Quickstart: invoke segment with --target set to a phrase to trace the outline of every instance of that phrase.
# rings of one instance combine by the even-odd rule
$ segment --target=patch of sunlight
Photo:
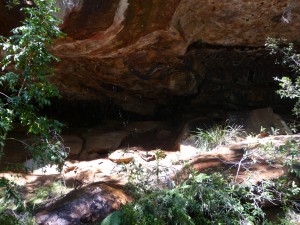
[[[39,187],[29,196],[28,202],[34,205],[45,203],[47,202],[56,200],[62,196],[63,196],[73,190],[72,188],[68,188],[62,180],[59,180],[54,182],[49,185]]]

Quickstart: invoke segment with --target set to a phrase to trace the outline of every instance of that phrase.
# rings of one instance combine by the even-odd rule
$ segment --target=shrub
[[[278,62],[289,67],[294,74],[291,76],[284,76],[281,78],[276,77],[275,80],[279,81],[280,89],[276,92],[283,98],[288,98],[296,100],[293,111],[296,116],[300,116],[300,78],[299,74],[300,70],[300,55],[296,51],[293,43],[287,43],[286,40],[282,39],[268,38],[265,45],[268,50],[270,50],[270,54],[278,54],[283,58]]]
[[[269,197],[267,188],[263,193],[254,194],[251,188],[236,184],[231,183],[219,173],[215,173],[211,175],[204,174],[192,175],[183,183],[172,189],[158,189],[148,194],[142,194],[133,203],[129,203],[124,206],[121,211],[114,212],[102,222],[102,225],[122,224],[123,225],[164,225],[171,224],[186,225],[209,224],[257,224],[263,221],[264,214],[258,203]],[[252,197],[256,197],[256,201],[253,201]]]
[[[64,148],[59,138],[59,133],[63,125],[57,121],[49,119],[40,112],[43,107],[50,105],[50,99],[59,96],[58,89],[48,81],[49,76],[53,75],[54,71],[49,64],[58,59],[49,52],[53,39],[59,38],[62,34],[58,26],[60,22],[54,15],[57,10],[55,0],[34,0],[32,6],[21,8],[25,15],[25,19],[20,26],[12,30],[10,37],[0,37],[0,51],[2,60],[0,63],[1,68],[0,75],[0,165],[4,152],[5,143],[9,139],[7,134],[13,130],[16,123],[26,128],[31,140],[27,148],[36,162],[40,165],[53,164],[57,164],[61,170],[66,154]],[[20,220],[24,224],[30,224],[29,220],[26,219],[29,215],[16,185],[2,177],[0,180],[0,192],[1,209],[0,224],[21,224]],[[14,212],[19,211],[13,216],[1,212],[6,208],[13,208]],[[14,7],[15,4],[20,4],[18,0],[7,1],[9,7]]]
[[[28,134],[31,135],[33,144],[30,149],[33,157],[42,164],[55,163],[61,165],[66,154],[56,140],[62,126],[62,124],[57,121],[50,120],[40,113],[40,109],[50,105],[50,99],[59,95],[58,90],[47,79],[55,73],[49,65],[50,63],[59,60],[48,51],[51,47],[53,39],[58,38],[62,35],[57,25],[61,22],[52,15],[57,11],[55,0],[36,0],[33,7],[25,7],[20,9],[25,13],[26,17],[21,26],[12,30],[12,34],[9,38],[0,37],[0,48],[4,54],[3,60],[1,62],[2,73],[0,79],[1,90],[0,95],[0,159],[3,154],[3,150],[8,134],[13,128],[14,123],[19,123],[27,128]],[[39,149],[37,152],[32,149]]]
[[[287,214],[278,220],[282,222],[281,224],[292,224],[286,222],[292,217],[294,221],[298,215],[293,213],[293,209],[299,208],[299,204],[295,200],[299,199],[300,189],[298,186],[299,168],[299,141],[290,138],[283,146],[278,146],[271,143],[249,149],[245,149],[245,153],[240,162],[236,163],[237,173],[235,177],[232,177],[223,171],[222,173],[213,173],[209,175],[202,173],[198,174],[191,170],[190,166],[185,166],[185,173],[180,177],[176,177],[177,186],[175,182],[170,186],[153,185],[151,177],[156,176],[159,181],[164,174],[163,170],[159,169],[159,174],[154,172],[158,170],[158,166],[148,170],[141,166],[134,166],[127,169],[131,169],[129,190],[135,200],[131,203],[127,203],[121,210],[111,213],[108,217],[103,220],[102,225],[138,225],[161,225],[176,224],[180,225],[217,224],[274,224],[266,220],[263,208],[266,204],[272,204],[283,210]],[[251,164],[258,162],[260,160],[267,160],[271,166],[277,166],[279,164],[288,168],[290,173],[277,179],[271,180],[263,180],[257,183],[252,179],[257,173],[247,170],[250,176],[241,183],[237,183],[237,177],[241,166],[246,168]],[[183,180],[186,174],[190,174],[187,180]],[[219,126],[218,130],[231,130],[229,129],[224,129]],[[161,165],[158,161],[157,165]]]

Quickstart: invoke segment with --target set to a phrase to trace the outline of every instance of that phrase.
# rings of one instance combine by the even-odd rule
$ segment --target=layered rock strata
[[[116,105],[127,111],[145,115],[153,115],[163,107],[174,104],[178,104],[178,99],[193,96],[197,104],[211,101],[219,106],[225,103],[229,105],[254,106],[258,102],[259,107],[274,104],[272,77],[276,75],[278,69],[273,67],[273,59],[268,59],[268,53],[262,50],[265,41],[268,36],[286,38],[290,41],[298,41],[300,36],[300,4],[296,1],[285,0],[281,1],[269,0],[240,1],[188,0],[156,0],[152,1],[122,0],[103,1],[93,0],[60,0],[56,3],[61,9],[59,16],[63,19],[62,30],[67,34],[66,38],[55,43],[52,53],[61,58],[61,62],[56,65],[56,75],[52,81],[58,85],[64,99],[73,100],[108,102]],[[7,34],[9,28],[19,20],[17,16],[12,20],[8,20],[9,14],[3,3],[0,4],[0,23],[5,25],[0,29],[1,34]],[[214,59],[205,57],[213,55]],[[208,96],[214,95],[212,101]],[[225,87],[219,87],[223,82]]]

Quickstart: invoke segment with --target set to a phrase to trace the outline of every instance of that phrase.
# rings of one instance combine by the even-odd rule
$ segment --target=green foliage
[[[51,98],[59,96],[57,88],[50,83],[48,79],[55,73],[49,64],[59,60],[50,53],[53,40],[63,36],[58,26],[60,22],[54,15],[57,10],[55,0],[35,0],[32,5],[21,9],[25,15],[25,19],[20,26],[12,30],[10,37],[0,37],[0,56],[2,60],[0,63],[0,124],[0,161],[3,156],[3,152],[5,143],[8,138],[8,133],[13,130],[15,123],[27,128],[27,132],[30,137],[30,143],[27,147],[35,161],[41,166],[48,164],[57,164],[61,170],[66,154],[59,136],[62,124],[57,121],[50,120],[39,112],[44,107],[50,105]],[[28,209],[24,203],[24,199],[20,197],[18,186],[4,178],[0,178],[0,182],[1,194],[0,192],[1,209],[0,224],[33,224]],[[13,7],[21,2],[17,0],[9,0],[7,7]],[[8,208],[19,212],[12,215],[1,212]]]
[[[208,174],[197,174],[187,166],[181,175],[183,178],[177,177],[172,186],[156,184],[162,184],[164,170],[158,158],[154,167],[146,168],[145,166],[132,164],[128,169],[131,173],[129,179],[130,185],[128,185],[129,191],[135,200],[131,203],[127,203],[120,211],[114,212],[107,217],[102,223],[102,225],[125,225],[130,224],[135,225],[162,225],[175,224],[182,225],[215,224],[274,224],[265,219],[265,214],[262,207],[266,204],[272,204],[282,208],[286,214],[279,218],[280,224],[294,224],[289,221],[297,221],[297,215],[289,213],[294,209],[299,208],[299,204],[295,200],[299,199],[300,195],[299,181],[298,177],[299,171],[299,141],[294,139],[290,139],[283,145],[276,145],[272,142],[254,148],[246,149],[243,158],[234,166],[238,167],[236,176],[238,176],[240,167],[245,169],[249,175],[249,179],[245,178],[243,183],[237,183],[236,177],[232,177],[225,172]],[[255,180],[256,173],[249,171],[249,165],[259,162],[261,160],[269,162],[271,166],[284,166],[288,167],[291,173],[274,180],[263,180],[257,183]],[[220,133],[230,130],[219,126]],[[186,174],[190,174],[188,178],[184,180]],[[241,132],[234,131],[235,135]],[[159,179],[161,182],[154,182]],[[235,136],[227,134],[230,137]]]
[[[244,187],[228,183],[228,180],[224,179],[222,175],[217,172],[209,176],[205,174],[192,175],[184,182],[178,186],[172,189],[158,189],[148,194],[142,195],[132,203],[126,204],[118,214],[110,217],[110,221],[106,220],[101,225],[111,225],[120,221],[122,225],[163,225],[172,224],[184,225],[207,224],[257,224],[263,217],[263,211],[257,206],[256,202],[246,202],[249,191]]]
[[[121,210],[111,213],[100,225],[171,225],[175,224],[179,225],[218,224],[273,224],[266,220],[262,207],[266,203],[281,204],[287,213],[285,217],[280,219],[282,222],[286,221],[289,216],[290,209],[299,207],[293,199],[299,195],[299,190],[294,183],[290,184],[289,180],[283,177],[275,180],[263,181],[257,184],[245,183],[240,184],[233,182],[233,179],[229,177],[225,178],[224,174],[216,173],[209,175],[201,173],[199,174],[191,173],[191,175],[182,183],[171,189],[162,188],[153,189],[147,192],[134,193],[135,200],[131,203],[127,203]],[[138,191],[135,188],[134,192]]]
[[[0,213],[0,224],[11,225],[19,225],[20,223],[18,221],[13,215],[9,214],[5,214],[1,215]]]
[[[11,207],[18,208],[22,207],[22,203],[21,196],[19,193],[19,187],[15,183],[8,180],[2,177],[0,179],[0,213],[8,207],[13,206]]]
[[[117,172],[122,173],[129,174],[128,181],[126,187],[131,193],[134,197],[139,198],[141,194],[151,193],[153,191],[159,189],[163,187],[174,187],[175,183],[169,179],[169,175],[177,173],[170,166],[166,166],[161,163],[161,160],[164,156],[162,151],[159,150],[155,152],[156,158],[155,164],[146,166],[136,162],[134,160],[128,164],[121,165],[121,169]]]
[[[33,224],[28,212],[24,212],[25,208],[24,202],[20,193],[20,189],[22,188],[15,183],[4,178],[0,178],[0,224],[15,225],[20,225],[27,224],[25,225]],[[19,215],[16,215],[19,213],[13,213],[16,211],[23,212]]]
[[[37,225],[37,224],[31,214],[26,212],[20,215],[5,213],[0,213],[0,224],[7,225]]]
[[[53,76],[54,70],[48,65],[54,61],[59,60],[49,52],[53,39],[59,38],[62,34],[58,27],[60,21],[52,15],[57,11],[55,0],[38,0],[34,2],[34,7],[25,7],[21,9],[24,13],[26,17],[21,26],[12,30],[12,36],[7,38],[3,37],[0,38],[0,46],[4,54],[1,66],[3,72],[0,78],[1,91],[0,104],[0,136],[1,154],[3,154],[3,147],[7,138],[7,133],[13,129],[13,123],[18,121],[22,125],[28,128],[28,134],[31,135],[33,144],[30,148],[33,157],[43,165],[49,163],[62,164],[66,154],[61,146],[57,141],[57,135],[59,134],[62,124],[57,121],[53,121],[44,116],[40,115],[40,109],[46,106],[50,105],[50,99],[59,95],[57,88],[52,85],[48,80],[49,76]]]
[[[231,125],[228,123],[224,124],[226,125],[215,125],[212,127],[208,129],[202,129],[198,128],[196,132],[196,135],[197,139],[196,144],[199,150],[202,151],[207,151],[211,150],[219,145],[223,145],[228,144],[238,137],[244,135],[244,132],[241,126]]]
[[[250,158],[251,157],[255,164],[256,160],[256,158],[262,159],[264,159],[271,165],[280,165],[284,166],[288,168],[290,173],[295,176],[300,178],[300,167],[299,163],[300,151],[299,153],[300,144],[299,140],[291,138],[289,139],[288,139],[284,145],[277,145],[271,142],[268,142],[264,145],[254,150],[253,149],[251,155],[247,156]]]
[[[70,191],[61,180],[59,180],[54,182],[49,185],[40,187],[35,190],[31,195],[27,202],[34,207],[39,204],[45,204],[45,202],[53,201],[54,200],[69,192]]]
[[[124,214],[123,211],[115,211],[110,214],[102,221],[101,225],[121,225],[121,218]]]
[[[293,43],[287,43],[286,40],[280,39],[268,38],[265,45],[268,50],[270,50],[270,54],[278,54],[282,57],[281,64],[288,66],[294,74],[294,77],[289,76],[285,76],[281,78],[277,77],[274,79],[278,81],[281,88],[277,92],[282,98],[286,98],[295,99],[296,101],[293,111],[296,116],[300,116],[300,75],[299,77],[300,69],[300,55],[295,50]]]
[[[37,206],[47,204],[45,203],[51,202],[59,198],[65,194],[70,191],[61,180],[55,181],[48,185],[39,187],[34,190],[34,192],[24,196],[20,194],[20,191],[24,189],[24,188],[7,179],[1,178],[0,181],[0,224],[14,224],[23,225],[36,224],[33,215],[35,210]]]

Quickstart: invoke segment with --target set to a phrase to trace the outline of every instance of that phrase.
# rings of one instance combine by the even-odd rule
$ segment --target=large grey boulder
[[[88,224],[96,222],[101,221],[111,212],[120,208],[120,206],[130,200],[130,199],[121,188],[121,186],[114,185],[110,185],[106,183],[95,183],[81,189],[75,190],[67,195],[61,199],[46,207],[42,209],[37,213],[35,217],[38,224],[43,225],[75,225]]]

